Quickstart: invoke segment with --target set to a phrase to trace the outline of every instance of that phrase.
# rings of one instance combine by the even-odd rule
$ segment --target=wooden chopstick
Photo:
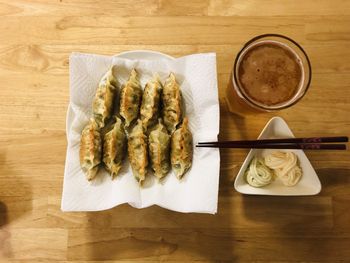
[[[268,144],[239,144],[235,143],[233,144],[225,143],[227,144],[219,144],[221,143],[216,144],[210,143],[212,144],[199,144],[195,146],[198,147],[220,148],[242,148],[263,149],[293,149],[314,150],[346,150],[346,145],[344,144],[313,144],[309,143],[305,144],[300,143]]]
[[[318,143],[322,143],[343,142],[348,142],[349,138],[346,136],[338,136],[336,137],[319,137],[297,138],[291,138],[271,139],[249,140],[224,141],[214,142],[198,142],[199,145],[206,144],[217,144],[219,143],[220,145],[227,144],[250,145],[255,144],[253,145],[264,144],[268,144],[289,143],[300,143],[304,144],[313,143],[313,144]]]

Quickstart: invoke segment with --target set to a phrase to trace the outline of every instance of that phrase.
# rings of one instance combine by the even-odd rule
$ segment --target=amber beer
[[[273,34],[269,34],[256,37],[249,41],[238,54],[235,61],[234,66],[226,92],[226,99],[230,111],[240,114],[251,113],[266,112],[280,110],[289,107],[299,101],[305,94],[309,86],[311,79],[311,68],[309,60],[304,50],[294,41],[284,36]]]

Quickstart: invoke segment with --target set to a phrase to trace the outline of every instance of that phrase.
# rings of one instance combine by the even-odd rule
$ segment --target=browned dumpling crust
[[[148,162],[147,143],[147,137],[144,132],[142,122],[139,118],[136,125],[132,129],[129,135],[128,142],[128,155],[130,163],[132,168],[133,174],[137,181],[142,185],[142,184],[146,177],[147,171]]]
[[[169,77],[166,79],[163,90],[162,95],[162,100],[163,108],[162,112],[164,124],[170,133],[171,134],[176,130],[176,126],[181,122],[182,106],[182,101],[180,88],[177,82],[173,73],[170,73]]]
[[[116,68],[114,65],[102,78],[100,82],[94,98],[92,108],[93,112],[93,116],[99,128],[103,128],[105,125],[107,120],[111,117],[113,109],[113,103],[114,97],[117,92],[117,81],[115,76],[116,74]]]
[[[122,162],[126,155],[126,147],[127,143],[126,136],[124,130],[123,124],[120,118],[115,117],[115,122],[113,125],[111,130],[105,134],[103,144],[103,162],[107,171],[108,171],[113,179],[117,174],[120,170],[122,166]]]
[[[130,74],[129,80],[123,86],[121,90],[120,99],[120,114],[123,118],[125,122],[125,127],[129,127],[132,121],[138,117],[139,111],[142,95],[142,90],[138,76],[137,72],[134,68]]]
[[[162,88],[162,85],[159,79],[159,77],[156,73],[151,81],[149,81],[146,85],[143,93],[141,107],[140,112],[140,116],[143,123],[143,125],[146,130],[150,127],[156,124],[159,115],[160,107],[160,96]]]
[[[173,133],[171,140],[171,161],[172,167],[178,179],[181,179],[183,176],[189,169],[191,167],[193,155],[193,146],[192,135],[189,129],[188,124],[188,119],[184,118],[182,125]]]
[[[86,176],[87,180],[90,181],[95,177],[98,171],[101,160],[101,153],[102,147],[101,136],[96,121],[93,119],[91,119],[87,126],[83,129],[81,137],[79,154],[81,167]]]
[[[163,178],[170,170],[170,136],[165,126],[161,122],[160,118],[158,123],[153,130],[149,133],[149,153],[151,166],[154,172],[155,176],[159,179]]]

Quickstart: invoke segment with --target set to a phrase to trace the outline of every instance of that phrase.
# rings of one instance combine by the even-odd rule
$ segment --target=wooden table
[[[323,188],[319,195],[311,197],[277,197],[243,196],[234,191],[233,182],[247,151],[243,150],[222,150],[218,215],[176,213],[157,207],[139,210],[123,205],[107,211],[88,213],[62,213],[60,206],[66,146],[65,118],[69,97],[69,54],[73,51],[112,55],[126,50],[147,49],[161,51],[176,57],[199,52],[216,52],[221,112],[221,124],[220,139],[256,138],[268,119],[276,115],[285,118],[297,136],[320,135],[324,136],[349,135],[350,123],[350,2],[338,0],[303,1],[251,0],[224,1],[196,0],[165,1],[161,0],[120,1],[108,0],[103,2],[71,0],[48,1],[0,0],[0,262],[7,258],[12,262],[35,262],[39,260],[73,262],[112,260],[132,260],[142,262],[151,260],[178,261],[259,261],[264,262],[329,261],[350,261],[350,152],[306,152],[321,180]],[[244,43],[255,35],[272,32],[287,35],[301,43],[311,58],[313,70],[312,85],[306,97],[293,108],[274,114],[262,114],[239,119],[228,112],[223,95],[235,55]]]

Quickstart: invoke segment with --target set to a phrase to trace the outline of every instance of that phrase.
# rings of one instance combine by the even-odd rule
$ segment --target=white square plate
[[[303,173],[301,180],[296,185],[291,187],[283,185],[279,179],[266,186],[259,188],[253,187],[248,184],[245,179],[244,173],[254,156],[261,156],[263,157],[276,150],[268,149],[252,149],[247,156],[235,180],[234,186],[237,191],[243,194],[258,195],[294,196],[317,195],[321,190],[321,184],[315,171],[303,150],[282,150],[285,151],[290,151],[296,154],[298,157]],[[279,117],[273,117],[266,125],[257,139],[284,138],[291,138],[295,137],[285,121]]]

